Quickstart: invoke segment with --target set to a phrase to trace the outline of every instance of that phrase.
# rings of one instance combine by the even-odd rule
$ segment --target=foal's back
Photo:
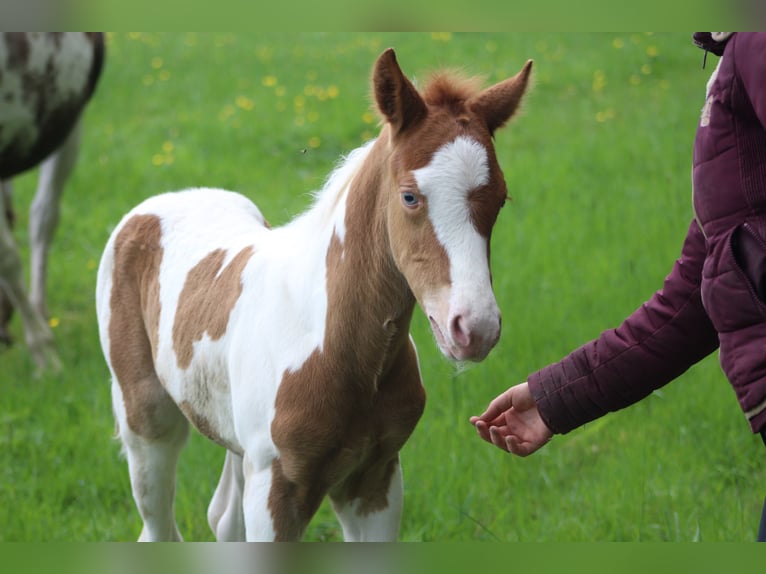
[[[229,374],[226,362],[226,333],[229,317],[239,298],[243,270],[268,233],[264,218],[254,204],[240,194],[214,189],[194,189],[152,197],[140,204],[124,217],[110,237],[99,270],[96,296],[102,349],[125,401],[125,416],[131,427],[159,437],[166,430],[160,416],[155,422],[144,411],[160,398],[164,400],[167,411],[175,411],[172,402],[191,412],[200,400],[203,385],[216,382],[206,394],[204,414],[191,418],[203,432],[222,444],[238,449],[232,442]],[[198,365],[203,363],[217,365],[217,371],[208,366],[202,372]]]

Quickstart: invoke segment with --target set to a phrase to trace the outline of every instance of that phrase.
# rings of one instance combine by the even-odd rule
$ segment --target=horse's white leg
[[[280,458],[275,458],[269,465],[264,456],[249,457],[246,452],[243,462],[244,482],[243,507],[247,541],[269,541],[292,542],[300,541],[311,518],[318,508],[325,493],[316,476],[306,477],[307,481],[299,484],[288,479],[283,473]]]
[[[247,542],[259,541],[264,542],[274,541],[276,536],[275,526],[269,508],[269,496],[271,491],[273,474],[271,464],[265,465],[257,457],[251,457],[246,454],[243,460],[243,473],[244,477],[243,494],[243,510]],[[253,458],[258,462],[252,463]]]
[[[242,457],[227,450],[222,473],[218,484],[208,509],[208,522],[218,541],[242,541],[246,539],[243,509],[243,498],[244,478],[242,466]]]
[[[23,278],[23,267],[17,244],[14,240],[9,224],[3,209],[3,215],[0,219],[0,287],[9,299],[12,306],[19,312],[24,328],[25,339],[38,371],[50,366],[55,370],[60,369],[61,364],[55,351],[53,335],[45,318],[40,315],[32,305],[27,295]],[[5,192],[0,197],[5,198]]]
[[[177,461],[188,437],[188,422],[176,407],[167,401],[141,406],[150,407],[151,413],[147,408],[146,418],[156,418],[151,424],[156,428],[162,427],[162,433],[147,437],[133,431],[129,424],[122,392],[119,383],[115,380],[112,385],[113,406],[120,436],[123,444],[128,463],[133,496],[143,521],[143,527],[138,541],[178,541],[182,540],[175,521],[174,512],[174,502]]]
[[[29,226],[31,257],[30,288],[30,300],[43,318],[48,316],[46,292],[48,255],[51,242],[59,220],[60,208],[60,200],[65,184],[73,169],[78,155],[81,133],[81,128],[79,120],[62,145],[47,158],[40,166],[37,190],[30,209],[30,219]]]
[[[381,474],[381,468],[374,469],[367,476],[355,481],[353,492],[364,492],[364,497],[348,498],[349,491],[347,488],[340,492],[331,493],[331,499],[335,513],[341,524],[345,542],[392,542],[398,539],[403,503],[403,487],[401,467],[396,459],[387,481],[380,478],[388,473]]]

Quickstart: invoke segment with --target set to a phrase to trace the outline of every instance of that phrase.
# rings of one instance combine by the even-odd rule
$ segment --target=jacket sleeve
[[[703,307],[700,294],[701,273],[706,253],[706,242],[696,222],[692,220],[682,251],[663,287],[623,322],[618,328],[605,331],[596,339],[582,346],[560,361],[530,375],[528,381],[542,418],[554,433],[566,433],[609,412],[626,407],[644,398],[654,390],[668,383],[718,347],[718,336]]]

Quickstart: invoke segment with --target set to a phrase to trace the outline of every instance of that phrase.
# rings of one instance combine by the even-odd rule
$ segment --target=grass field
[[[676,258],[691,215],[690,192],[691,142],[714,56],[702,70],[702,52],[693,47],[690,33],[672,34],[158,34],[110,34],[105,72],[87,116],[81,160],[66,192],[59,231],[53,247],[49,284],[51,320],[66,370],[34,380],[30,357],[20,345],[0,355],[0,541],[134,541],[141,525],[131,497],[126,465],[113,438],[108,373],[99,349],[93,298],[97,262],[109,233],[125,211],[149,195],[190,186],[217,186],[241,191],[256,202],[273,225],[283,223],[304,209],[340,156],[376,134],[376,117],[371,114],[368,82],[371,65],[383,48],[394,46],[405,73],[417,78],[436,66],[460,67],[494,82],[515,73],[529,57],[535,60],[535,87],[520,117],[497,135],[497,150],[513,200],[502,212],[492,240],[493,272],[505,328],[498,346],[484,363],[460,372],[441,357],[419,310],[412,325],[429,399],[423,419],[403,451],[406,502],[400,538],[406,541],[753,541],[766,483],[763,445],[751,435],[714,355],[641,403],[562,436],[529,459],[512,458],[480,441],[467,421],[501,391],[622,320],[658,288]],[[176,508],[180,530],[187,540],[212,540],[204,515],[223,461],[223,452],[194,433],[180,463]],[[26,251],[27,210],[37,179],[32,173],[16,181],[17,237]],[[308,529],[307,540],[340,540],[340,530],[328,506],[323,506]],[[18,319],[13,334],[23,339]]]

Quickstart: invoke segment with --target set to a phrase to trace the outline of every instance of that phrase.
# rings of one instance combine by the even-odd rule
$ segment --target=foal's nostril
[[[466,348],[470,346],[471,342],[470,332],[465,327],[463,318],[461,315],[457,315],[450,321],[450,333],[453,341],[461,348]]]

